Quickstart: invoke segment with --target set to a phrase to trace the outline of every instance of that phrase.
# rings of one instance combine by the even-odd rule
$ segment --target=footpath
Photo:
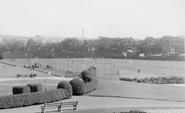
[[[143,110],[162,109],[177,109],[184,108],[185,110],[185,103],[173,102],[158,101],[152,100],[147,100],[133,99],[119,98],[103,97],[99,97],[81,96],[73,96],[72,98],[67,100],[62,100],[65,101],[70,101],[77,100],[79,101],[78,106],[78,110],[79,111],[82,110],[97,109],[101,109],[108,108],[111,110],[112,108],[112,113],[115,111],[117,111],[113,109],[119,109],[120,107],[122,111],[139,110]],[[0,113],[40,113],[41,111],[41,105],[33,105],[35,106],[31,106],[25,107],[0,110]],[[56,109],[52,109],[47,111],[54,112],[56,113]],[[66,111],[66,113],[76,112],[78,112],[77,111]]]

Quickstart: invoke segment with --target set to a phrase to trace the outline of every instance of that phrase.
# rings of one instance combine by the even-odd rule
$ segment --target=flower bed
[[[142,83],[146,83],[161,84],[176,84],[185,83],[185,81],[183,77],[157,77],[145,78],[141,79],[135,78],[132,79],[124,77],[125,78],[121,78],[118,80],[123,81],[128,81]]]
[[[23,74],[17,74],[17,78],[24,77],[24,78],[27,77],[32,78],[37,76],[37,74],[31,73],[32,74],[27,74],[21,75]]]

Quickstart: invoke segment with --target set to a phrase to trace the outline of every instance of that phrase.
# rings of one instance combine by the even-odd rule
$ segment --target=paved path
[[[78,110],[92,109],[107,108],[121,108],[140,107],[144,108],[149,107],[169,107],[173,108],[180,107],[184,107],[185,109],[185,102],[170,102],[162,101],[148,100],[132,99],[120,98],[102,97],[98,97],[80,96],[74,96],[70,99],[66,100],[63,101],[68,101],[77,100],[79,101],[78,108]],[[36,106],[32,106],[19,108],[10,109],[0,110],[0,113],[40,113],[41,109],[41,105],[34,105]],[[50,111],[55,111],[55,109],[54,109]]]
[[[62,80],[69,81],[73,79],[73,78],[57,77],[36,77],[34,78],[1,78],[0,81],[13,81],[26,80],[37,80],[41,79],[41,80],[45,79],[52,80]]]

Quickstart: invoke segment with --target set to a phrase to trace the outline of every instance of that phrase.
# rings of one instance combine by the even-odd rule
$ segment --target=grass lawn
[[[31,70],[24,68],[18,66],[18,67],[11,66],[6,64],[4,69],[4,64],[0,63],[0,72],[1,70],[0,77],[0,95],[8,95],[12,94],[12,87],[20,85],[26,85],[32,83],[38,83],[43,84],[43,89],[45,89],[45,86],[47,90],[54,89],[58,88],[57,87],[57,84],[62,81],[62,78],[60,77],[56,77],[52,75],[48,75],[47,73],[39,72],[34,70]],[[36,73],[37,75],[37,77],[33,78],[22,78],[24,77],[17,78],[17,74],[22,74],[22,75],[26,74],[28,75],[32,73]],[[49,79],[52,77],[54,79]],[[43,70],[45,71],[47,72],[47,70]]]
[[[0,96],[5,95],[11,95],[12,93],[12,89],[14,86],[25,85],[33,83],[38,83],[43,85],[43,89],[44,91],[46,86],[46,90],[57,89],[57,87],[58,83],[62,81],[60,78],[60,80],[56,80],[44,79],[46,80],[42,79],[30,79],[30,80],[28,79],[24,80],[24,78],[20,80],[10,81],[1,81],[0,84]]]
[[[115,81],[103,80],[99,80],[99,88],[94,91],[86,95],[90,96],[105,97],[110,97],[127,98],[140,99],[155,100],[170,101],[174,101],[185,102],[185,88],[183,87],[178,87],[167,85],[151,84],[141,83],[137,83],[121,81]]]
[[[172,109],[167,107],[165,108],[166,107],[161,108],[157,107],[145,107],[147,108],[143,107],[144,108],[138,107],[130,107],[128,108],[110,108],[96,109],[81,110],[77,111],[63,111],[63,113],[134,113],[134,112],[134,111],[141,111],[154,110],[159,109],[157,110],[163,109],[168,110]],[[180,108],[178,109],[182,109],[184,108]],[[135,113],[138,113],[140,112],[136,112]]]
[[[165,77],[174,76],[181,76],[185,77],[184,75],[185,71],[183,65],[185,63],[181,62],[172,62],[169,64],[169,61],[155,61],[145,60],[147,61],[141,60],[136,61],[138,62],[133,63],[127,62],[130,60],[126,59],[98,59],[96,60],[92,59],[88,59],[78,58],[74,59],[70,58],[71,59],[38,59],[38,62],[43,66],[41,67],[46,67],[46,65],[49,65],[53,67],[53,69],[58,70],[63,73],[67,71],[80,72],[86,69],[91,66],[95,66],[97,69],[97,74],[98,78],[105,79],[112,79],[117,80],[121,77],[127,77],[132,78],[136,77],[139,78],[150,77],[167,76]],[[27,59],[15,59],[15,61],[11,61],[10,59],[6,59],[7,62],[13,63],[21,65],[27,64]],[[138,74],[137,71],[138,66],[141,66],[141,73],[143,74]],[[116,76],[117,71],[118,67],[120,71],[120,76]],[[36,59],[30,59],[32,64],[35,60]],[[155,65],[150,64],[152,63],[155,63]],[[167,66],[164,65],[168,64]]]

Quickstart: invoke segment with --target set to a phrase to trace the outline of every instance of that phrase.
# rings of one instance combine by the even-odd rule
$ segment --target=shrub
[[[89,72],[91,76],[91,78],[96,78],[96,68],[92,66],[91,65],[88,69]]]
[[[28,87],[30,87],[31,92],[38,92],[43,91],[43,87],[42,84],[38,84],[32,83],[34,84],[27,84]]]
[[[72,80],[71,79],[70,83],[72,87],[73,93],[73,95],[80,95],[84,94],[85,90],[85,86],[83,82],[84,81],[82,81],[79,79],[76,78]]]
[[[2,57],[4,56],[0,55],[0,60],[4,58]]]
[[[26,93],[30,93],[30,87],[26,86],[15,86],[11,89],[13,90],[13,94],[17,94]]]
[[[91,81],[92,79],[90,72],[88,70],[84,70],[81,74],[81,76],[82,80],[86,83]]]
[[[47,102],[53,102],[62,100],[68,98],[67,96],[70,94],[68,94],[69,92],[65,89],[57,89],[53,90],[45,91],[30,93],[26,93],[14,95],[2,96],[0,98],[0,109],[12,108],[17,107],[27,106],[31,105],[44,103]]]
[[[62,88],[63,89],[67,89],[67,90],[69,93],[68,97],[71,98],[71,97],[73,93],[72,87],[70,83],[65,81],[61,81],[57,86],[57,89]]]
[[[85,83],[85,93],[88,93],[96,89],[97,89],[98,85],[98,81],[96,79],[92,79],[91,82]]]

